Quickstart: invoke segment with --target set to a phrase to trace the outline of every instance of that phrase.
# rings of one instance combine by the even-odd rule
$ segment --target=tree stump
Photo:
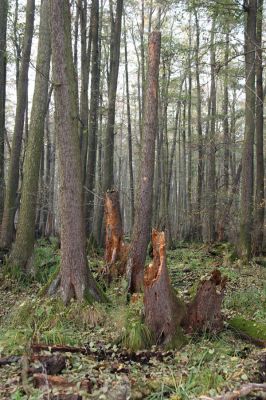
[[[207,331],[216,332],[221,330],[223,326],[223,320],[221,312],[221,307],[224,296],[225,286],[227,278],[225,276],[223,279],[219,270],[214,270],[209,278],[205,279],[200,285],[195,297],[187,307],[187,312],[181,324],[187,333],[200,332]]]
[[[106,227],[105,244],[105,259],[106,265],[103,273],[107,276],[108,283],[115,277],[122,276],[125,272],[125,266],[127,255],[127,247],[123,241],[123,233],[121,213],[120,211],[119,194],[117,190],[111,190],[106,192],[105,199],[105,223]]]
[[[171,285],[166,264],[166,259],[165,236],[164,232],[160,232],[153,230],[152,234],[153,256],[153,261],[146,269],[144,277],[144,300],[145,322],[154,336],[157,344],[182,343],[184,338],[180,328],[180,324],[185,312],[185,307],[183,303],[177,299],[174,290]]]

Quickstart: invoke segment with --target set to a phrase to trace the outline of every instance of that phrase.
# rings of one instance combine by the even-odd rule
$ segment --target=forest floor
[[[0,398],[17,400],[26,399],[64,399],[56,393],[79,393],[83,399],[163,399],[182,400],[197,399],[204,395],[214,397],[221,393],[232,390],[247,382],[265,382],[266,366],[266,349],[260,348],[240,337],[225,324],[224,330],[217,336],[206,334],[188,338],[188,342],[180,349],[169,351],[154,347],[148,351],[129,352],[124,349],[121,339],[130,316],[129,308],[126,304],[126,284],[124,280],[114,283],[106,291],[110,303],[106,305],[85,305],[79,306],[73,302],[67,309],[59,300],[42,298],[38,293],[59,263],[59,253],[55,243],[48,244],[41,241],[35,249],[36,282],[21,284],[4,276],[0,269],[0,357],[9,356],[24,356],[10,365],[0,366]],[[201,278],[216,268],[229,278],[223,307],[225,320],[237,315],[258,322],[266,322],[266,260],[259,265],[253,261],[250,265],[242,265],[228,245],[210,246],[180,244],[178,248],[167,252],[167,263],[172,283],[180,297],[187,301],[194,293]],[[62,377],[52,391],[48,389],[48,379],[39,388],[33,387],[33,381],[38,379],[28,372],[27,360],[32,357],[32,347],[33,343],[42,343],[51,346],[41,353],[48,356],[53,345],[66,345],[80,347],[80,352],[74,353],[67,351],[61,354],[65,357],[66,366],[60,375]],[[90,261],[90,265],[95,273],[104,265],[101,256],[96,255]],[[38,371],[38,360],[30,365],[30,372]],[[262,399],[264,395],[252,396],[248,399]],[[130,321],[134,332],[134,322]]]

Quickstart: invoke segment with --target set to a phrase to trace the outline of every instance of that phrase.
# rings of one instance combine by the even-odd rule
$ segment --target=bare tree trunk
[[[241,210],[240,233],[240,254],[242,258],[247,259],[251,258],[251,240],[253,203],[253,192],[254,156],[253,152],[255,123],[255,104],[256,100],[255,83],[255,61],[256,39],[256,12],[257,0],[249,0],[246,10],[247,12],[245,34],[245,65],[246,83],[245,90],[246,94],[245,113],[245,134],[243,147],[242,166],[241,199]]]
[[[6,190],[2,222],[1,239],[1,247],[10,247],[12,241],[14,230],[14,217],[16,209],[16,198],[19,182],[19,173],[22,139],[27,96],[28,86],[28,73],[30,57],[34,23],[35,0],[28,0],[26,10],[26,22],[23,43],[23,52],[19,74],[18,89],[18,94],[16,112],[14,132],[12,143],[12,148]]]
[[[47,112],[48,92],[48,86],[50,66],[51,47],[50,40],[49,11],[49,0],[43,0],[41,8],[40,19],[38,54],[36,68],[36,75],[29,134],[28,142],[24,161],[22,193],[20,211],[16,239],[10,258],[11,264],[15,267],[19,266],[24,269],[32,255],[34,244],[35,225],[37,198],[41,155],[43,147],[45,117]]]
[[[6,65],[7,61],[6,52],[6,36],[7,24],[8,4],[8,0],[2,0],[0,3],[0,222],[2,219],[4,203],[4,193],[5,179],[4,166],[4,153],[5,131],[5,112],[6,90]]]
[[[133,167],[132,144],[132,140],[131,117],[130,100],[129,85],[128,63],[127,50],[127,39],[126,35],[125,16],[124,18],[124,37],[125,59],[125,65],[126,85],[127,105],[127,109],[128,131],[128,158],[129,166],[130,188],[130,205],[131,209],[130,213],[131,219],[131,229],[133,228],[134,220],[134,184]]]
[[[86,179],[86,193],[85,197],[86,201],[85,203],[86,217],[86,230],[88,236],[92,231],[94,203],[94,195],[96,166],[97,144],[98,122],[99,96],[100,70],[99,47],[99,4],[98,0],[93,0],[91,7],[91,21],[92,43],[92,63],[91,86],[90,108],[89,117],[88,146],[87,168]]]
[[[80,301],[85,300],[101,300],[102,296],[92,275],[87,265],[84,215],[83,210],[81,159],[78,131],[78,113],[76,77],[72,56],[70,10],[69,2],[58,0],[50,0],[51,20],[51,32],[54,79],[56,83],[55,90],[55,105],[57,125],[56,131],[59,154],[60,182],[61,250],[61,270],[60,268],[62,298],[65,303],[69,302],[72,297]]]
[[[199,53],[200,35],[200,31],[197,13],[195,10],[196,32],[196,70],[197,92],[197,119],[198,141],[198,170],[197,193],[197,198],[196,221],[196,235],[199,240],[203,239],[202,238],[202,224],[201,219],[202,197],[203,181],[204,177],[203,156],[203,140],[202,136],[201,101],[201,92],[199,70]]]
[[[155,144],[156,132],[158,128],[158,81],[160,54],[161,34],[157,31],[150,33],[148,48],[148,66],[144,116],[144,133],[141,157],[140,174],[140,181],[139,185],[135,219],[133,231],[133,237],[127,264],[127,268],[129,279],[129,290],[131,293],[140,291],[143,287],[144,266],[147,248],[149,240],[152,210],[152,194],[154,170],[155,148]]]
[[[255,204],[254,227],[253,251],[256,255],[261,253],[263,241],[265,200],[264,199],[264,156],[263,151],[264,147],[263,140],[263,125],[264,121],[263,110],[264,101],[263,86],[263,76],[262,53],[262,30],[263,8],[263,0],[258,0],[257,23],[257,41],[256,64],[256,181]]]

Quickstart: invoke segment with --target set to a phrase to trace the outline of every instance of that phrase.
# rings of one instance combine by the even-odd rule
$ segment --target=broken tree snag
[[[220,331],[223,327],[223,320],[221,312],[221,307],[224,296],[226,277],[223,279],[219,270],[214,270],[209,278],[204,280],[200,285],[198,289],[195,297],[187,307],[187,312],[182,322],[183,327],[187,333],[208,331],[215,332]]]
[[[166,264],[166,253],[165,236],[164,232],[159,232],[154,229],[152,233],[153,255],[153,261],[146,269],[144,276],[144,302],[145,322],[154,336],[156,344],[167,344],[174,347],[180,346],[184,341],[183,333],[180,327],[180,323],[185,313],[185,306],[177,298],[170,282]]]
[[[105,246],[105,260],[106,264],[104,272],[107,276],[109,281],[110,281],[115,277],[123,275],[125,272],[125,264],[127,256],[127,246],[123,242],[123,234],[121,213],[120,211],[119,194],[117,190],[111,190],[106,192],[105,199],[105,223],[106,227]]]

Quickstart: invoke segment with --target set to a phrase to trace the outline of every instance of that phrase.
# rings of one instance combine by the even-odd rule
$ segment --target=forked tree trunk
[[[152,234],[153,256],[153,261],[147,268],[144,277],[144,300],[145,322],[153,334],[157,344],[166,344],[173,340],[178,332],[178,328],[185,313],[185,307],[177,298],[170,282],[166,264],[166,253],[165,236],[164,232],[160,232],[153,230]]]
[[[143,145],[141,155],[140,176],[139,189],[135,217],[132,242],[127,264],[127,268],[129,281],[129,291],[132,293],[141,291],[143,287],[144,267],[149,239],[151,222],[152,208],[152,198],[155,154],[155,139],[158,126],[157,122],[158,106],[158,81],[160,54],[161,34],[157,30],[149,35],[148,54],[148,63],[147,80],[145,101],[144,122],[144,130]]]

